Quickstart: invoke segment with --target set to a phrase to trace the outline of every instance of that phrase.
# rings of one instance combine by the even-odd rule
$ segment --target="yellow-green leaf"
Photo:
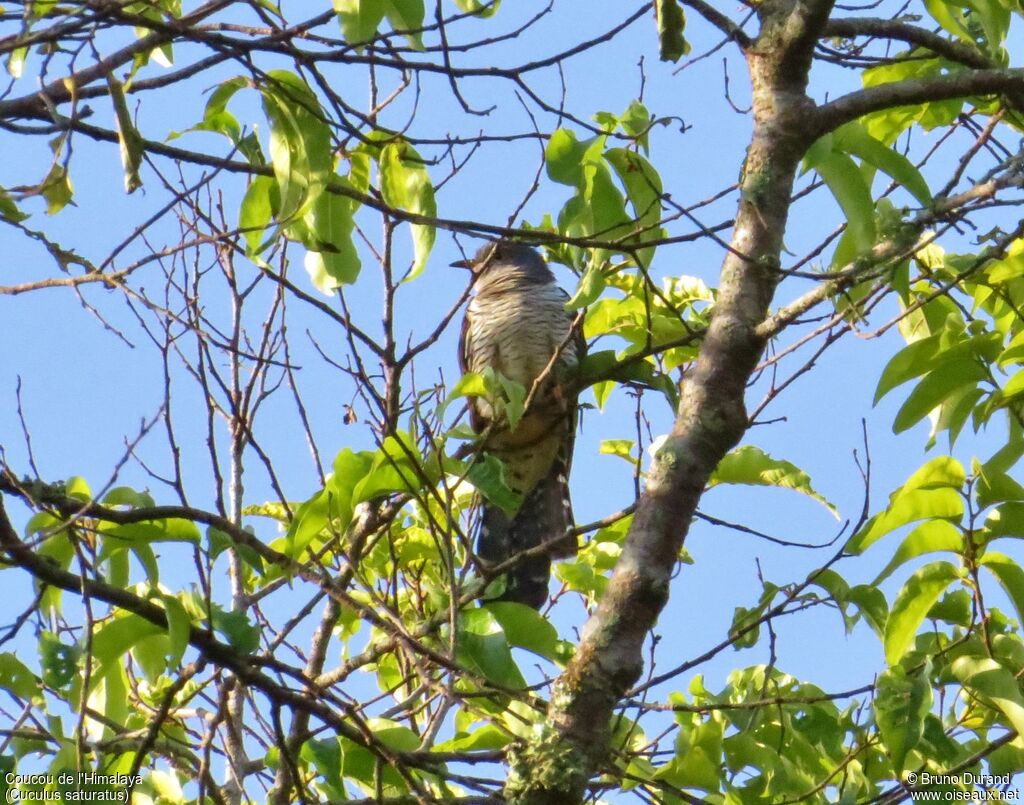
[[[107,84],[116,117],[120,153],[125,176],[125,190],[130,194],[143,185],[139,172],[144,151],[142,137],[135,126],[130,113],[122,84],[114,77],[113,73],[107,73]]]
[[[947,562],[935,562],[922,567],[910,577],[899,592],[887,619],[884,638],[885,657],[890,666],[896,665],[908,650],[920,625],[931,608],[942,594],[959,575],[957,568]]]
[[[790,462],[774,458],[756,446],[746,445],[731,452],[725,456],[712,474],[709,483],[709,487],[724,483],[772,486],[793,490],[812,498],[826,507],[834,516],[838,517],[836,507],[823,496],[813,489],[809,475]]]

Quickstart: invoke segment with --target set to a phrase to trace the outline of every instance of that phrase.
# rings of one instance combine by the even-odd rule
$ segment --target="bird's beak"
[[[472,269],[473,265],[473,261],[466,259],[468,260],[461,260],[453,262],[449,265],[452,267],[455,267],[467,269]]]

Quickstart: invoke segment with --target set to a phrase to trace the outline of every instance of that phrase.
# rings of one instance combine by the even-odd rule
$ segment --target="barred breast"
[[[467,343],[467,362],[470,370],[479,372],[489,366],[524,386],[528,391],[563,344],[558,363],[551,373],[551,380],[555,381],[573,370],[578,362],[575,342],[566,343],[572,323],[572,316],[564,310],[567,295],[555,285],[534,285],[521,288],[480,293],[469,304],[469,329]]]

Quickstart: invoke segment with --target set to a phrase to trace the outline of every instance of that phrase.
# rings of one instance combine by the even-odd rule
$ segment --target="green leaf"
[[[933,366],[932,360],[942,347],[942,333],[938,333],[907,345],[890,358],[874,392],[873,404],[878,405],[880,399],[898,386],[913,378],[922,376]]]
[[[386,0],[385,5],[385,13],[389,22],[394,30],[403,32],[407,41],[414,50],[423,50],[422,31],[425,11],[424,0]]]
[[[946,551],[961,554],[964,549],[963,534],[947,520],[928,520],[915,528],[903,541],[890,561],[874,580],[872,585],[878,585],[898,567],[912,559],[930,553]]]
[[[684,721],[676,741],[675,755],[670,762],[659,769],[652,775],[655,780],[663,780],[679,788],[699,788],[709,792],[717,792],[721,787],[724,721],[711,719],[702,723],[691,724]]]
[[[91,679],[90,694],[88,700],[89,707],[101,713],[107,719],[117,724],[124,723],[128,716],[128,707],[127,676],[124,665],[119,662],[96,669]],[[109,733],[110,728],[102,728],[104,733]]]
[[[0,653],[0,687],[23,699],[30,701],[37,705],[42,705],[42,690],[38,679],[13,653]]]
[[[464,12],[486,18],[494,15],[500,6],[501,0],[455,0],[456,5]]]
[[[603,138],[594,138],[580,143],[573,132],[563,128],[552,133],[545,150],[545,163],[547,174],[553,181],[563,184],[575,186],[583,181],[583,163],[594,148],[599,152],[603,146]]]
[[[1019,623],[1024,625],[1024,568],[1008,556],[1001,553],[989,551],[985,553],[978,561],[979,565],[989,570],[997,579],[1014,605]]]
[[[125,175],[125,189],[129,195],[143,185],[139,172],[144,151],[143,140],[132,120],[122,84],[114,77],[113,73],[107,72],[107,85],[115,113],[121,159]]]
[[[146,776],[146,780],[152,787],[157,796],[156,801],[164,805],[184,805],[188,801],[184,795],[178,775],[159,769],[150,769]]]
[[[373,39],[385,15],[386,0],[333,0],[333,7],[338,16],[344,37],[350,44],[358,46],[366,43]]]
[[[506,420],[510,428],[514,429],[524,413],[527,390],[522,384],[505,376],[491,367],[487,367],[479,376],[485,391],[483,395],[496,413],[494,418]],[[459,390],[467,396],[473,396],[479,385],[475,379],[468,379],[465,386]]]
[[[967,628],[971,622],[972,601],[971,596],[964,588],[960,587],[946,593],[928,612],[927,619],[941,621],[947,623],[961,626]]]
[[[944,363],[930,373],[916,386],[898,412],[893,423],[893,432],[898,434],[910,428],[938,407],[958,390],[965,386],[972,386],[988,377],[985,368],[975,359],[964,359]]]
[[[140,521],[136,523],[120,524],[101,522],[98,530],[107,538],[104,543],[105,551],[108,542],[113,545],[119,542],[125,547],[137,542],[187,542],[199,545],[201,538],[197,525],[192,521],[181,518],[168,518],[164,519]]]
[[[65,483],[65,492],[67,496],[83,502],[91,502],[93,498],[91,490],[86,480],[80,476],[71,476]]]
[[[304,265],[314,285],[327,295],[331,295],[338,286],[354,282],[360,270],[360,260],[352,240],[354,206],[349,199],[331,192],[324,192],[319,194],[311,209],[304,218],[309,230],[309,238],[305,239],[305,244],[309,250],[305,256]]]
[[[1019,682],[1011,671],[1003,667],[994,659],[968,656],[961,656],[952,662],[952,672],[971,692],[1003,713],[1008,723],[1020,734],[1024,734],[1024,698],[1021,693]]]
[[[493,723],[489,723],[471,732],[459,732],[451,739],[435,745],[432,751],[443,752],[467,752],[477,750],[488,750],[501,749],[512,741],[513,737]]]
[[[383,494],[394,492],[414,492],[421,488],[426,480],[437,480],[424,478],[427,471],[436,469],[427,467],[412,437],[404,432],[386,438],[379,449],[372,454],[372,462],[364,477],[352,489],[351,505],[355,506],[362,502],[371,500]]]
[[[587,269],[580,281],[578,288],[570,300],[566,302],[565,307],[567,311],[574,311],[592,304],[606,288],[603,267],[593,263]]]
[[[25,61],[28,54],[28,46],[23,46],[11,50],[6,63],[6,67],[9,74],[16,80],[21,78],[23,73]]]
[[[1017,501],[1005,501],[990,511],[985,521],[986,531],[986,537],[990,540],[1006,537],[1024,538],[1024,503]]]
[[[263,559],[257,551],[250,545],[240,542],[236,542],[230,535],[210,525],[207,529],[207,550],[211,561],[215,560],[221,553],[230,548],[234,549],[238,556],[247,565],[262,576],[266,570]],[[245,507],[243,514],[252,514],[252,507]],[[288,523],[289,518],[283,517],[278,521]],[[250,527],[246,527],[247,532]]]
[[[883,637],[885,626],[888,616],[888,608],[885,596],[878,588],[872,585],[857,585],[850,588],[847,597],[848,601],[858,607],[860,614],[879,637]]]
[[[403,142],[391,142],[383,148],[378,159],[381,177],[381,189],[384,200],[391,207],[431,218],[436,217],[437,212],[433,186],[422,159],[415,149]],[[414,262],[407,279],[418,277],[425,267],[436,237],[435,226],[426,224],[410,224],[414,251]]]
[[[860,170],[850,157],[834,151],[821,157],[810,167],[818,172],[839,204],[847,220],[848,233],[852,240],[855,251],[861,253],[871,249],[875,240],[875,209],[870,190]]]
[[[910,476],[901,489],[901,493],[919,489],[931,489],[948,488],[958,490],[962,488],[966,480],[966,473],[962,464],[951,456],[939,456],[930,460],[923,465]]]
[[[167,661],[169,667],[174,668],[179,666],[187,648],[191,629],[191,621],[182,603],[172,595],[161,594],[161,600],[163,604],[168,622],[167,635],[169,639]]]
[[[155,683],[169,666],[169,658],[172,653],[169,648],[170,642],[167,634],[159,633],[139,640],[132,648],[132,655],[143,671],[147,680],[151,683]]]
[[[657,27],[659,42],[659,52],[661,60],[674,62],[689,52],[690,48],[683,35],[685,28],[685,16],[682,8],[676,0],[656,0],[655,6]]]
[[[877,678],[874,702],[875,719],[894,769],[898,774],[904,770],[907,755],[918,743],[922,737],[925,719],[932,705],[932,692],[927,676],[922,670],[909,674],[898,666],[883,671]]]
[[[483,607],[492,613],[500,625],[509,645],[523,648],[547,659],[555,659],[559,656],[558,635],[554,626],[534,609],[519,603],[491,601]]]
[[[976,487],[976,494],[978,505],[983,508],[990,506],[995,503],[1024,502],[1024,487],[1006,473],[998,472],[985,472],[980,477]],[[1017,517],[1021,514],[1014,505],[1005,508],[1006,526],[1013,528]],[[1003,532],[1003,526],[998,524],[998,517],[994,512],[989,516],[996,520],[992,525],[993,529],[999,532]],[[999,506],[997,511],[1004,512],[1004,506]]]
[[[375,739],[381,742],[386,747],[401,752],[411,752],[419,748],[421,739],[416,733],[407,726],[385,718],[376,717],[366,720],[367,727],[373,732]]]
[[[962,11],[959,7],[954,8],[945,0],[924,0],[925,7],[932,16],[945,30],[963,40],[973,44],[973,37],[963,22]]]
[[[847,551],[854,554],[862,552],[879,539],[897,528],[919,520],[935,518],[959,520],[963,515],[963,500],[958,489],[946,487],[932,488],[909,488],[905,486],[892,495],[889,506],[882,512],[872,517],[861,530],[852,536],[847,546]]]
[[[826,507],[838,519],[837,507],[813,489],[809,476],[790,462],[773,458],[757,446],[747,445],[730,452],[724,457],[712,474],[709,483],[709,487],[725,483],[770,486],[793,490],[812,498]]]
[[[990,753],[988,757],[989,773],[996,775],[1015,774],[1024,767],[1024,739],[1019,734],[1016,739]]]
[[[140,492],[130,487],[124,486],[112,488],[104,497],[102,502],[107,506],[125,506],[131,508],[143,508],[152,507],[156,505],[152,496],[147,492]]]
[[[17,223],[22,221],[29,217],[28,214],[21,212],[8,193],[2,188],[0,188],[0,218],[12,222]]]
[[[203,120],[195,126],[193,130],[214,132],[222,134],[235,144],[239,143],[242,137],[242,129],[234,115],[227,111],[227,104],[239,90],[251,86],[250,79],[244,76],[236,76],[220,83],[213,91],[204,109]]]
[[[928,206],[932,200],[931,193],[924,178],[914,165],[904,156],[870,135],[860,123],[856,121],[845,125],[833,133],[833,145],[841,151],[858,156],[871,165],[885,173],[908,190],[922,206]]]
[[[343,757],[342,751],[339,741],[335,738],[326,739],[312,739],[305,742],[300,750],[300,758],[311,764],[316,771],[323,779],[322,793],[331,799],[340,801],[346,799],[344,784],[342,779]]]
[[[663,187],[659,174],[650,162],[634,151],[623,148],[611,148],[604,153],[605,158],[613,168],[626,190],[636,222],[637,237],[631,238],[627,242],[647,242],[659,239],[665,235],[665,231],[659,224],[662,213],[661,199]],[[640,249],[637,255],[642,267],[648,267],[653,259],[655,247]]]
[[[499,621],[492,612],[485,608],[464,611],[460,613],[457,657],[462,664],[493,682],[506,688],[521,689],[526,684],[512,656],[507,639]]]
[[[68,686],[77,674],[77,665],[80,654],[79,649],[74,646],[63,644],[58,636],[50,632],[45,631],[40,634],[38,645],[43,683],[52,688],[60,690]]]
[[[285,221],[305,213],[323,190],[333,170],[333,157],[330,132],[317,98],[301,78],[295,74],[284,70],[273,70],[268,73],[266,83],[260,87],[263,108],[270,125],[270,153],[280,197],[280,207],[277,212],[279,220]]]
[[[602,441],[599,447],[599,453],[603,454],[616,456],[635,466],[638,460],[632,455],[636,445],[635,441],[628,439],[608,439]]]
[[[299,506],[285,538],[286,548],[289,557],[298,558],[314,539],[327,532],[329,523],[334,531],[343,532],[352,519],[354,507],[359,501],[353,499],[354,490],[369,476],[374,460],[374,454],[367,452],[355,452],[347,448],[340,451],[335,457],[332,476],[323,490]]]
[[[214,607],[212,622],[213,628],[225,637],[230,645],[243,654],[248,654],[253,652],[259,647],[261,632],[258,626],[250,622],[245,612],[236,610],[226,611],[219,607]]]
[[[275,180],[267,176],[256,176],[251,180],[241,203],[239,213],[239,225],[246,242],[246,255],[252,259],[265,249],[264,236],[272,218],[273,208],[271,193],[275,186]]]
[[[488,453],[476,457],[466,472],[466,480],[470,483],[491,503],[498,506],[511,517],[518,510],[522,502],[522,497],[508,486],[505,476],[504,466],[499,459]]]
[[[55,163],[40,186],[40,193],[47,202],[47,214],[52,216],[56,214],[72,201],[73,193],[73,187],[67,172],[63,165]]]
[[[103,676],[111,666],[119,662],[141,640],[162,633],[161,628],[138,615],[128,614],[112,619],[97,629],[92,639],[92,654],[100,666],[97,676]]]
[[[936,562],[924,566],[914,573],[904,585],[898,594],[886,623],[884,645],[887,663],[894,667],[910,647],[918,628],[939,597],[959,575],[956,567],[946,562]]]

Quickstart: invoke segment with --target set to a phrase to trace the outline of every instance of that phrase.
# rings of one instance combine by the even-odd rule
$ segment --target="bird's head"
[[[450,265],[471,270],[476,282],[489,284],[496,281],[506,282],[549,283],[554,281],[554,275],[540,256],[533,248],[524,244],[503,240],[483,244],[472,259],[457,261]]]

